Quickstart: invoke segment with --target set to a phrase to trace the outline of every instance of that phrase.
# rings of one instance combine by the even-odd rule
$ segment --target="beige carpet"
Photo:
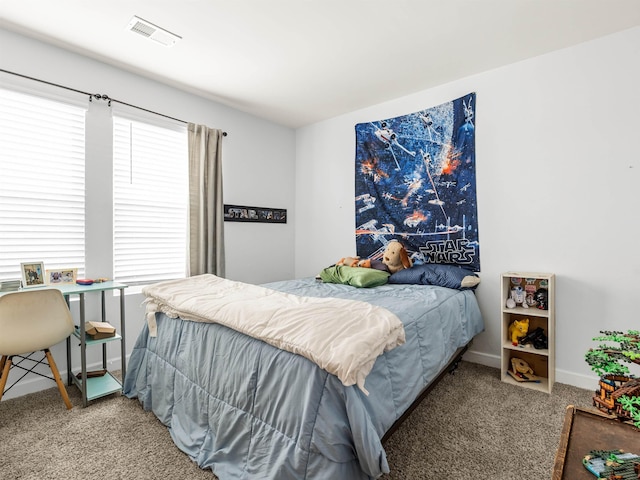
[[[501,383],[497,369],[463,362],[454,376],[448,374],[385,444],[392,473],[382,476],[383,480],[409,479],[414,480],[448,479],[537,480],[550,478],[566,406],[570,404],[586,407],[591,405],[591,391],[557,384],[551,395]],[[175,447],[166,428],[150,412],[144,412],[137,401],[114,395],[91,402],[88,408],[82,408],[77,388],[68,387],[74,408],[67,412],[55,388],[0,403],[0,479],[30,480],[149,479],[216,479],[212,472],[200,470],[188,457]]]

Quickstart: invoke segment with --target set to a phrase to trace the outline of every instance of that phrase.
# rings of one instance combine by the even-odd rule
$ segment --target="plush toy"
[[[392,274],[397,272],[406,268],[411,268],[413,264],[404,246],[398,240],[392,240],[387,245],[383,255],[382,263],[384,263]]]
[[[354,267],[372,268],[389,272],[392,274],[403,269],[412,267],[412,262],[408,255],[406,250],[402,244],[396,240],[392,240],[387,245],[383,254],[382,260],[365,259],[361,260],[359,256],[351,257],[342,257],[335,265],[344,265]]]
[[[359,267],[370,268],[379,270],[389,272],[389,268],[380,260],[365,259],[359,261],[358,264]]]
[[[382,262],[378,260],[374,260],[366,259],[362,260],[357,256],[355,257],[344,257],[339,260],[335,265],[343,265],[353,267],[371,268],[385,271],[389,271],[386,265]]]
[[[362,261],[360,261],[360,257],[344,257],[339,260],[336,264],[337,265],[344,265],[352,267],[361,266],[363,266],[358,264]]]
[[[519,339],[524,337],[527,335],[529,324],[529,318],[523,319],[516,319],[510,324],[508,329],[508,333],[513,345],[516,346],[518,345]]]

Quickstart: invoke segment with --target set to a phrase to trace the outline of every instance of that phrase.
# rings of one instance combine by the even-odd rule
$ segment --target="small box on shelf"
[[[107,370],[105,369],[100,369],[102,370],[87,371],[86,373],[86,377],[89,378],[100,377],[104,376],[107,372]],[[80,372],[76,374],[76,378],[81,379],[82,377],[82,372]]]
[[[85,323],[85,331],[88,336],[95,340],[114,337],[116,333],[116,329],[111,325],[107,322],[100,322],[90,321]]]

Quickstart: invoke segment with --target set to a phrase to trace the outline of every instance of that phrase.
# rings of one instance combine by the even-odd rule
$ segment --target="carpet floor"
[[[382,480],[427,480],[444,479],[467,480],[482,478],[497,480],[537,480],[550,478],[567,405],[590,407],[592,391],[556,383],[551,395],[500,382],[499,370],[463,361],[455,373],[444,378],[385,444],[391,472],[382,476]],[[67,387],[74,409],[66,411],[57,389],[53,388],[0,403],[0,479],[20,480],[202,479],[215,480],[213,472],[202,470],[174,445],[168,431],[152,413],[143,411],[139,403],[117,394],[95,400],[86,408],[82,408],[80,395],[76,387]]]

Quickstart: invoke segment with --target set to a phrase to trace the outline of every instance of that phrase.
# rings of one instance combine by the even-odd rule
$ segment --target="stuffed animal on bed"
[[[398,240],[392,240],[387,245],[383,254],[382,260],[365,259],[361,260],[359,256],[353,257],[342,257],[335,265],[344,265],[354,267],[372,268],[380,270],[387,271],[392,274],[404,269],[412,267],[412,262],[404,246]]]
[[[384,252],[382,261],[387,267],[389,271],[393,274],[406,268],[411,268],[413,264],[412,260],[410,259],[404,246],[398,240],[393,240],[388,243]]]
[[[336,261],[336,265],[344,265],[352,267],[357,267],[361,261],[360,262],[360,257],[342,257],[337,263]]]
[[[337,262],[336,265],[344,265],[354,267],[371,268],[375,269],[389,272],[388,268],[383,262],[379,260],[375,260],[367,259],[361,260],[360,257],[344,257]]]

